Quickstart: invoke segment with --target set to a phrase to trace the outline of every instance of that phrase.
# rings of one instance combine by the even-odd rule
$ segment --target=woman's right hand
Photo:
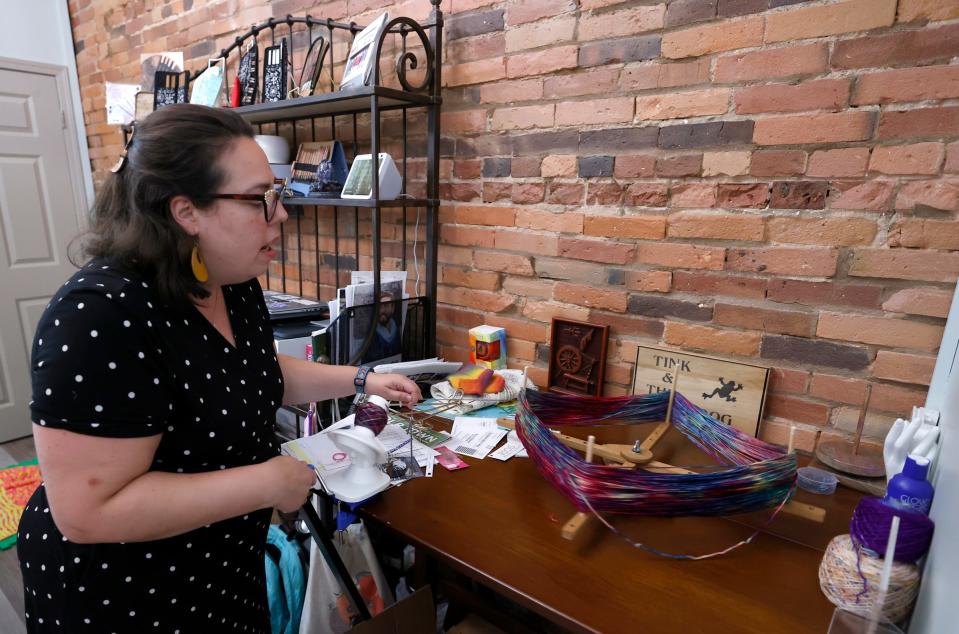
[[[301,461],[288,456],[277,456],[266,463],[272,470],[270,481],[273,489],[270,496],[271,505],[283,512],[293,512],[301,508],[308,498],[311,489],[316,485],[317,479],[313,468]]]

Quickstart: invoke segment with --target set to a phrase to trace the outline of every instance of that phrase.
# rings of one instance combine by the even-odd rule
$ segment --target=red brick
[[[727,113],[729,101],[729,89],[710,89],[709,90],[674,92],[662,94],[636,97],[636,121],[651,120],[661,120]]]
[[[900,0],[897,18],[899,22],[909,22],[923,19],[931,21],[959,18],[959,6],[952,0]]]
[[[872,124],[872,113],[866,112],[851,111],[832,114],[820,114],[771,117],[755,121],[753,141],[760,145],[770,145],[838,142],[843,141],[858,141],[867,139],[871,136]]]
[[[750,114],[766,112],[789,112],[826,109],[835,110],[843,108],[849,99],[850,83],[849,79],[823,79],[803,82],[796,84],[774,84],[744,88],[737,91],[735,95],[736,111],[740,114]]]
[[[669,292],[672,279],[672,272],[668,271],[642,271],[630,270],[626,272],[626,288],[630,290],[648,292]]]
[[[657,88],[668,88],[708,83],[710,69],[708,57],[692,61],[669,63],[647,62],[627,64],[622,70],[619,82],[621,90],[628,91],[636,91]]]
[[[583,214],[572,212],[551,212],[528,207],[518,209],[516,217],[516,227],[542,231],[550,231],[558,233],[582,233],[584,223]]]
[[[581,183],[562,183],[555,182],[551,183],[547,201],[552,204],[573,205],[582,205],[585,191],[585,186]]]
[[[727,208],[754,208],[761,209],[766,207],[770,198],[769,185],[765,183],[720,183],[717,189],[717,206]]]
[[[662,216],[589,216],[585,218],[584,235],[593,236],[601,236],[622,239],[663,239],[665,231],[666,219]]]
[[[761,278],[736,276],[724,273],[718,274],[695,271],[674,271],[672,289],[678,292],[688,292],[708,296],[728,296],[758,299],[765,298],[767,280]]]
[[[623,186],[616,182],[600,182],[590,181],[588,185],[586,201],[586,205],[611,205],[618,206],[622,204],[624,195]]]
[[[881,140],[892,139],[912,139],[918,137],[930,137],[937,141],[944,137],[950,137],[959,135],[959,105],[949,107],[941,107],[923,108],[901,111],[885,110],[881,114],[876,138]]]
[[[537,301],[535,302],[527,302],[523,308],[522,315],[532,320],[548,322],[554,317],[579,321],[588,321],[590,313],[590,309],[585,307],[575,305],[563,304],[551,301]],[[518,289],[516,294],[521,294]]]
[[[954,283],[959,275],[959,253],[943,253],[906,249],[855,249],[848,274],[852,276]]]
[[[881,411],[891,412],[905,416],[915,407],[924,405],[928,390],[887,384],[876,384],[873,389],[870,405]]]
[[[564,98],[585,95],[599,95],[614,92],[619,80],[620,68],[591,68],[587,71],[542,79],[542,96],[547,99]]]
[[[702,154],[682,154],[680,155],[671,155],[659,156],[656,161],[656,172],[658,176],[671,177],[697,176],[701,173],[702,159]]]
[[[506,75],[506,62],[503,57],[459,63],[448,68],[443,76],[445,84],[452,87],[466,85],[484,83],[503,79]]]
[[[938,172],[944,156],[944,148],[942,143],[927,142],[908,145],[875,147],[873,151],[869,167],[873,171],[888,174],[934,174]]]
[[[770,301],[782,303],[794,303],[812,306],[829,305],[849,306],[864,308],[878,308],[883,287],[878,286],[859,284],[838,284],[831,282],[814,282],[810,281],[785,279],[785,280],[769,280],[766,296]]]
[[[927,206],[942,210],[953,211],[959,211],[959,179],[952,180],[910,181],[902,184],[896,199],[896,209],[912,209],[919,205]]]
[[[442,112],[442,129],[451,133],[476,133],[486,131],[487,114],[487,110],[466,110],[468,111],[446,112]]]
[[[534,21],[544,18],[558,15],[576,10],[576,0],[526,0],[522,2],[512,2],[507,5],[505,17],[507,25],[511,26]],[[487,4],[493,4],[492,0],[488,2],[483,1]]]
[[[468,248],[464,248],[447,245],[439,245],[438,252],[438,257],[439,261],[445,264],[457,264],[463,266],[471,266],[473,262],[473,250]]]
[[[902,319],[824,312],[820,316],[816,334],[825,338],[902,348],[911,348],[919,350],[934,351],[938,348],[942,337],[944,327]]]
[[[486,225],[502,227],[507,226],[513,226],[517,208],[509,207],[500,207],[481,205],[459,205],[454,210],[454,220],[457,224]]]
[[[567,238],[559,238],[559,255],[570,258],[610,264],[626,264],[632,262],[635,256],[636,245],[613,242],[606,240],[591,240]]]
[[[817,373],[813,373],[809,388],[809,394],[820,399],[842,403],[859,405],[864,402],[867,381],[860,379]]]
[[[639,33],[662,28],[664,24],[665,10],[665,4],[633,7],[628,9],[600,13],[582,12],[579,18],[577,37],[579,41],[635,35]]]
[[[481,177],[482,167],[482,161],[475,159],[460,159],[455,161],[453,170],[456,178],[463,179],[476,179]]]
[[[499,290],[500,284],[500,274],[491,272],[473,271],[443,266],[441,269],[441,276],[440,283],[491,291]]]
[[[730,249],[727,258],[727,270],[798,276],[830,277],[836,273],[838,259],[838,249],[807,247],[768,247],[751,249]]]
[[[704,54],[762,45],[763,39],[763,17],[750,17],[745,19],[732,20],[665,33],[662,42],[662,56],[668,58],[696,57]]]
[[[830,208],[834,210],[841,209],[867,211],[884,211],[890,209],[892,199],[893,183],[886,181],[846,182],[841,181],[832,183],[834,190],[830,195]]]
[[[665,207],[667,203],[668,193],[668,187],[666,183],[656,182],[636,182],[629,185],[626,191],[625,204],[628,207]]]
[[[512,194],[512,187],[509,182],[495,181],[483,181],[482,190],[482,200],[487,203],[501,201],[510,201]]]
[[[542,78],[518,80],[502,80],[482,85],[480,89],[480,103],[496,103],[511,104],[515,102],[538,100],[544,97],[544,83]]]
[[[901,217],[895,221],[889,230],[887,241],[888,246],[933,249],[955,250],[959,248],[959,222],[952,220],[939,220],[909,217]]]
[[[877,223],[873,220],[862,218],[842,217],[801,217],[786,216],[767,219],[769,242],[838,246],[867,245],[872,243],[877,233]]]
[[[725,248],[678,243],[644,243],[639,246],[638,261],[643,264],[682,268],[722,270],[725,262]]]
[[[511,201],[518,204],[535,204],[543,201],[545,194],[545,184],[541,182],[539,183],[514,183],[512,186]]]
[[[849,177],[862,176],[865,172],[870,156],[870,148],[845,148],[816,151],[812,153],[806,173],[808,176],[821,177]]]
[[[684,212],[670,214],[667,235],[674,238],[701,238],[727,240],[762,241],[764,237],[764,217],[755,215],[718,213],[710,212]]]
[[[880,68],[889,66],[908,65],[912,66],[939,60],[947,60],[959,54],[959,24],[951,24],[945,26],[915,30],[898,31],[885,34],[871,34],[857,38],[836,42],[831,62],[834,68],[843,69],[870,67]]]
[[[747,150],[743,151],[705,152],[703,156],[703,176],[738,176],[748,174],[750,165],[751,153]]]
[[[896,292],[883,303],[882,307],[885,311],[919,315],[942,318],[948,317],[954,292],[932,288],[908,288]]]
[[[494,247],[498,249],[538,255],[558,255],[559,251],[558,236],[537,234],[526,232],[503,230],[496,230],[494,234]]]
[[[542,47],[572,40],[576,25],[576,17],[571,15],[539,21],[508,29],[505,34],[506,52],[510,53],[518,51]]]
[[[753,152],[750,164],[750,173],[754,176],[790,176],[804,174],[807,156],[805,151],[797,150],[766,150]]]
[[[873,376],[877,378],[924,385],[930,385],[936,361],[936,357],[890,351],[880,350],[872,367]]]
[[[439,286],[437,302],[465,306],[483,306],[484,310],[496,313],[504,311],[511,307],[516,302],[516,297],[507,294],[454,287]]]
[[[816,319],[815,314],[797,311],[788,311],[741,305],[718,303],[714,305],[714,313],[713,322],[717,324],[736,327],[764,332],[771,332],[805,337],[812,336]]]
[[[717,58],[714,78],[717,83],[735,83],[760,79],[781,78],[822,73],[827,68],[828,48],[824,43],[815,43],[749,52],[724,55]]]
[[[773,416],[791,421],[820,425],[828,425],[831,408],[823,404],[798,397],[779,394],[769,394],[767,398],[765,412],[767,416]]]
[[[943,170],[946,173],[955,174],[959,174],[959,141],[948,144],[946,147],[947,151],[946,158]]]
[[[614,98],[575,102],[569,101],[562,101],[556,105],[556,126],[577,126],[597,124],[630,122],[633,118],[633,99],[629,97],[618,97]]]
[[[858,79],[852,102],[855,105],[898,102],[906,102],[949,98],[959,96],[959,66],[936,66],[895,70],[861,75]]]
[[[787,421],[775,421],[767,418],[762,421],[757,437],[766,442],[784,447],[788,446],[790,435],[793,439],[793,447],[798,451],[813,452],[819,440],[820,433],[819,429],[809,429],[805,427],[800,427]]]
[[[540,51],[509,56],[506,61],[506,76],[511,79],[521,77],[545,74],[565,69],[577,67],[578,47],[573,45],[554,47]]]
[[[577,172],[577,157],[574,155],[551,155],[543,158],[541,165],[541,176],[545,178],[560,176],[576,176]]]
[[[664,341],[668,344],[684,350],[696,350],[749,357],[758,354],[761,336],[758,332],[741,332],[671,321],[667,321],[665,326]]]
[[[554,126],[554,104],[527,106],[512,108],[500,108],[493,111],[492,130],[508,130],[532,128],[550,127]]]
[[[473,257],[474,265],[479,269],[498,271],[512,275],[533,275],[534,271],[532,265],[531,257],[526,256],[484,251],[476,251]]]
[[[445,224],[440,227],[441,240],[447,244],[462,246],[477,246],[491,248],[493,247],[493,236],[488,229],[476,227],[470,227]]]
[[[509,336],[529,341],[540,342],[544,342],[549,341],[550,334],[549,330],[550,328],[549,324],[499,315],[492,315],[487,323],[489,325],[505,328]]]
[[[715,206],[717,192],[716,184],[707,183],[684,183],[686,184],[674,185],[670,190],[670,206],[674,208],[687,208],[694,207],[703,208]]]
[[[634,337],[643,337],[658,341],[663,331],[663,322],[658,319],[653,319],[631,315],[624,315],[612,313],[593,312],[588,321],[602,325],[608,325],[616,332],[628,333]]]
[[[624,291],[617,291],[597,288],[592,286],[579,285],[563,282],[559,282],[555,285],[553,298],[557,301],[593,308],[598,308],[621,313],[626,312],[628,294]]]
[[[783,368],[771,368],[769,387],[770,392],[802,394],[807,391],[810,376],[809,372]]]
[[[523,297],[530,298],[547,299],[551,297],[555,281],[539,279],[528,277],[506,276],[503,281],[503,290]],[[526,312],[522,314],[529,316]]]
[[[656,158],[654,155],[623,155],[615,157],[614,176],[620,178],[651,177],[654,173],[654,169]]]
[[[891,25],[895,20],[897,0],[844,0],[835,4],[799,8],[783,12],[773,13],[767,16],[765,38],[767,43],[811,38],[860,31],[870,30]]]

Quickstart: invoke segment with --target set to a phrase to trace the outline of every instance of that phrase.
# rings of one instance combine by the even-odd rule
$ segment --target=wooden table
[[[752,543],[721,557],[702,561],[671,560],[638,550],[591,518],[573,542],[560,538],[560,527],[575,512],[569,502],[542,478],[529,459],[515,458],[505,462],[464,458],[472,467],[450,473],[437,464],[433,479],[421,478],[387,491],[365,509],[365,518],[384,525],[448,565],[566,629],[586,632],[755,633],[826,632],[833,608],[819,590],[818,569],[823,550],[834,535],[848,532],[848,521],[860,494],[841,488],[833,496],[821,496],[798,491],[796,499],[827,508],[826,522],[819,524],[781,513]],[[719,550],[750,535],[768,519],[768,513],[755,513],[730,519],[710,517],[658,518],[610,518],[616,527],[636,540],[672,553],[700,554]],[[677,465],[701,465],[714,463],[672,429],[657,447],[656,458]],[[644,437],[653,426],[645,425],[601,431],[601,443]],[[564,428],[562,432],[585,437],[585,429]]]

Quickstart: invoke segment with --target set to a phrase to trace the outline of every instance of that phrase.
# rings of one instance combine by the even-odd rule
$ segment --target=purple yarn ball
[[[374,435],[379,435],[385,427],[388,421],[387,412],[377,405],[370,402],[364,402],[356,407],[354,424],[358,426],[365,427],[373,431]]]
[[[850,524],[850,534],[854,543],[875,552],[879,557],[884,557],[893,517],[899,515],[900,525],[894,555],[896,561],[907,563],[914,563],[928,551],[934,529],[934,522],[923,513],[905,509],[894,508],[884,503],[882,499],[875,497],[863,497],[855,509]]]

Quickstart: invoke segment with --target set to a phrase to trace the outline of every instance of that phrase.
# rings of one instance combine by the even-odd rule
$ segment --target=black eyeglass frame
[[[209,195],[207,198],[245,201],[254,202],[260,202],[263,208],[264,218],[267,224],[275,217],[278,204],[283,196],[282,192],[276,188],[270,188],[262,194],[236,194],[222,193]]]

